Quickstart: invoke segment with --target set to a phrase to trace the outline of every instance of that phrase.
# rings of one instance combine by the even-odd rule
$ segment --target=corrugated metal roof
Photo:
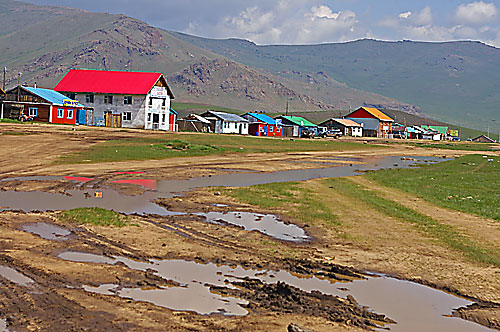
[[[212,115],[225,121],[232,122],[250,122],[240,116],[235,114],[222,112],[212,111],[208,111],[204,113],[200,116],[206,117],[207,114]]]
[[[301,117],[295,116],[281,116],[278,118],[282,118],[287,120],[299,126],[308,127],[317,127],[317,125]]]
[[[248,114],[257,119],[265,123],[270,124],[276,124],[276,121],[272,118],[265,114],[259,113],[252,113],[250,112],[246,114]]]
[[[71,69],[61,80],[53,90],[64,92],[87,93],[127,94],[138,95],[144,95],[149,93],[161,77],[163,77],[162,73],[139,72],[93,70]],[[168,86],[166,88],[171,98],[173,98],[173,94]]]
[[[53,104],[63,105],[65,100],[71,100],[70,98],[56,91],[42,88],[26,87],[23,86],[22,88],[40,97]],[[84,107],[82,104],[78,103],[77,106],[80,107]]]
[[[361,108],[380,120],[388,121],[393,122],[394,120],[376,108],[365,107],[361,107]]]
[[[191,120],[196,120],[203,123],[208,124],[210,124],[210,121],[199,115],[195,114],[191,114],[187,116],[186,119]]]
[[[362,127],[362,125],[352,120],[348,119],[338,119],[332,118],[331,120],[335,121],[347,127]]]

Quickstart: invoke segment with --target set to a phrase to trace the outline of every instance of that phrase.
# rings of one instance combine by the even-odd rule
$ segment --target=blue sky
[[[477,40],[500,47],[500,1],[428,0],[326,0],[322,1],[310,0],[255,0],[251,1],[193,0],[169,1],[159,0],[28,0],[33,3],[59,5],[81,8],[90,11],[126,14],[140,19],[154,26],[211,38],[227,38],[232,37],[248,39],[259,44],[304,44],[348,41],[363,38],[370,38],[386,40],[400,40],[404,39],[426,41]]]

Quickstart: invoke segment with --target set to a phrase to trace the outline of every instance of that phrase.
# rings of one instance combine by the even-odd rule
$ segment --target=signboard
[[[389,126],[383,126],[383,131],[389,131]]]
[[[168,96],[168,92],[166,88],[164,87],[154,86],[151,91],[151,93],[150,91],[151,97],[158,98],[167,98]]]
[[[282,119],[276,119],[275,121],[276,125],[281,126],[282,124]]]
[[[459,136],[459,130],[449,130],[449,132],[450,136],[457,137]]]
[[[78,106],[78,101],[70,99],[64,99],[63,102],[63,106],[76,107]]]

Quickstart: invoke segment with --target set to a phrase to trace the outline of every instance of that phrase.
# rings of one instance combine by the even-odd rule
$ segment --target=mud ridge
[[[233,283],[234,286],[238,287],[238,290],[219,287],[211,287],[211,289],[224,295],[238,296],[249,301],[249,304],[244,306],[249,310],[257,314],[269,310],[274,312],[287,313],[300,313],[309,316],[318,316],[323,317],[331,321],[370,330],[379,327],[378,323],[396,323],[384,315],[374,313],[360,306],[352,296],[348,296],[346,299],[324,294],[318,291],[306,292],[282,282],[274,284],[267,284],[255,279],[246,278],[242,281]]]

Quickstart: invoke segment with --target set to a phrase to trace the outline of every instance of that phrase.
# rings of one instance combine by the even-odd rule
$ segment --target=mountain
[[[295,73],[313,73],[320,72],[350,87],[386,96],[421,108],[423,112],[443,121],[466,124],[478,128],[486,128],[486,121],[493,119],[499,120],[500,90],[500,49],[477,42],[456,42],[434,43],[404,41],[400,42],[387,42],[371,40],[361,40],[352,42],[315,45],[298,45],[260,46],[248,41],[236,39],[217,40],[197,37],[171,31],[174,36],[243,64],[268,71],[285,78],[295,78]]]
[[[0,65],[8,67],[7,87],[17,84],[17,73],[22,72],[21,82],[49,87],[53,87],[70,68],[81,68],[148,71],[162,71],[167,77],[178,101],[205,103],[233,108],[271,110],[284,109],[288,100],[292,109],[325,109],[354,107],[360,105],[384,105],[417,113],[418,108],[381,95],[354,89],[318,72],[292,72],[286,77],[263,69],[241,64],[224,56],[180,39],[175,35],[136,19],[125,16],[90,12],[65,7],[43,6],[8,0],[0,0]]]

